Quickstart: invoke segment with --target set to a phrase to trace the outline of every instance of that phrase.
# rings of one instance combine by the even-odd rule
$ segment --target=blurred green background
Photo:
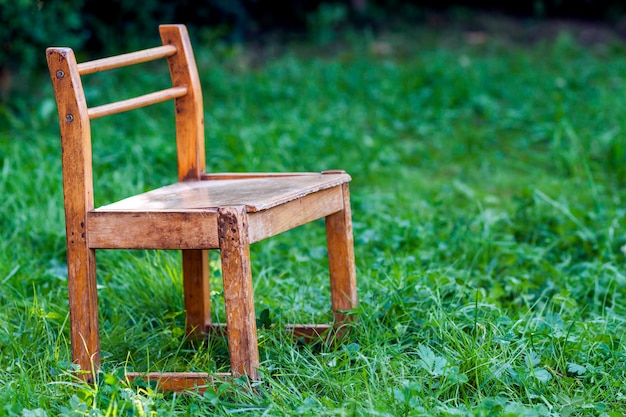
[[[484,11],[507,14],[524,19],[571,18],[601,21],[619,29],[624,25],[623,18],[626,5],[619,0],[541,0],[514,2],[502,2],[491,0],[457,1],[348,0],[344,1],[306,0],[284,2],[273,0],[206,0],[202,1],[120,0],[105,1],[90,0],[0,0],[0,99],[6,105],[25,84],[23,80],[40,73],[45,64],[42,52],[46,46],[68,46],[93,55],[107,54],[143,47],[146,33],[151,33],[158,23],[186,23],[194,37],[208,42],[218,38],[233,42],[258,42],[268,38],[284,41],[304,36],[319,42],[329,41],[337,31],[350,27],[375,31],[399,25],[428,25],[451,17],[458,22],[459,18],[471,21],[473,12]]]

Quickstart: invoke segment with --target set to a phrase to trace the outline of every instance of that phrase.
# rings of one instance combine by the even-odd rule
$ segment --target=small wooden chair
[[[329,261],[331,302],[336,325],[347,319],[345,311],[356,307],[357,298],[348,182],[352,179],[343,170],[318,173],[231,173],[213,174],[205,172],[203,109],[200,81],[187,31],[183,25],[161,25],[162,46],[79,64],[70,48],[47,48],[47,59],[58,107],[62,151],[72,355],[73,361],[85,372],[84,379],[91,381],[100,364],[100,350],[96,279],[96,249],[181,249],[185,309],[189,334],[200,335],[215,328],[210,319],[208,249],[219,249],[221,258],[226,316],[226,330],[232,375],[258,379],[259,359],[249,253],[249,245],[316,219],[325,218]],[[92,171],[91,120],[171,99],[175,100],[176,140],[179,182],[94,209]],[[153,93],[95,107],[88,107],[80,77],[93,73],[154,60],[166,57],[173,87]],[[158,379],[162,389],[180,390],[207,383],[212,376],[204,373],[163,373],[147,375],[152,379]],[[323,333],[330,325],[295,325],[290,329],[297,334],[314,335]]]

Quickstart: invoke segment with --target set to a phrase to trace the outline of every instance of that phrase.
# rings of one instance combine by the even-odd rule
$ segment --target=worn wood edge
[[[245,205],[247,213],[254,213],[263,211],[283,205],[290,202],[298,200],[321,191],[334,188],[350,182],[352,177],[345,173],[333,173],[328,174],[314,173],[303,173],[303,175],[292,175],[293,173],[282,174],[278,173],[274,174],[262,173],[258,175],[255,173],[243,174],[238,178],[229,178],[223,177],[218,179],[225,180],[248,179],[262,179],[281,178],[314,176],[325,177],[335,177],[329,178],[324,182],[304,187],[290,194],[286,194],[280,198],[267,203],[247,204]],[[190,182],[190,184],[199,185],[201,182]],[[207,209],[218,208],[217,206],[214,207],[207,207]],[[222,175],[218,173],[216,174],[205,174],[207,175]],[[227,172],[226,175],[232,175]],[[244,175],[252,175],[247,177]]]
[[[230,179],[203,181],[181,181],[153,189],[100,207],[93,211],[97,212],[130,211],[141,212],[182,212],[205,211],[215,211],[221,207],[240,205],[245,205],[247,213],[251,213],[269,209],[326,189],[334,188],[347,183],[351,178],[347,175],[341,175],[325,178],[320,174],[299,176],[288,176],[269,178],[255,177],[244,179]],[[254,202],[247,201],[246,197],[232,201],[208,201],[204,204],[200,205],[196,202],[194,206],[188,208],[172,206],[161,208],[159,200],[175,196],[182,192],[186,194],[194,193],[197,189],[210,191],[211,184],[217,184],[221,182],[222,194],[226,186],[236,188],[239,181],[253,181],[245,187],[255,186],[254,181],[270,182],[274,179],[278,181],[295,181],[296,183],[286,184],[288,189],[277,197]],[[299,184],[297,179],[302,179],[305,183]],[[259,187],[264,187],[263,183]]]
[[[213,210],[204,209],[141,211],[105,210],[101,209],[88,211],[86,225],[89,248],[102,249],[217,249],[219,245],[217,234],[217,213]],[[262,211],[249,213],[249,234],[251,244],[342,210],[341,190],[339,187],[331,187]]]
[[[343,207],[341,189],[336,186],[312,193],[305,196],[262,211],[253,212],[248,214],[249,230],[249,235],[250,243],[254,243],[276,235],[286,231],[340,211]]]
[[[293,336],[294,340],[312,341],[316,339],[321,339],[327,336],[335,327],[333,324],[287,324],[283,326],[273,325],[269,328],[272,330],[282,328]],[[205,335],[227,336],[227,326],[222,323],[209,323],[205,325]]]
[[[232,373],[217,373],[195,372],[150,372],[146,373],[138,372],[126,372],[124,376],[128,381],[133,382],[139,379],[149,382],[156,382],[156,389],[163,391],[180,392],[192,390],[204,391],[208,388],[213,387],[221,382],[227,381],[232,378]]]
[[[165,45],[139,51],[98,59],[81,63],[77,65],[78,69],[80,75],[85,75],[122,67],[154,60],[171,56],[175,54],[177,50],[175,46],[171,45]]]
[[[156,215],[169,213],[184,214],[188,213],[193,214],[201,214],[203,213],[213,215],[217,213],[218,207],[200,208],[152,208],[148,209],[142,208],[135,209],[123,208],[116,208],[115,206],[119,201],[118,202],[99,207],[89,211],[95,215],[103,215],[124,213],[131,216],[146,215]]]
[[[334,188],[350,182],[352,177],[345,173],[333,173],[328,174],[318,173],[301,173],[302,175],[295,173],[287,173],[283,174],[279,173],[240,173],[238,178],[230,178],[226,177],[218,178],[214,178],[211,180],[261,179],[281,178],[314,176],[323,177],[334,177],[327,179],[323,182],[317,184],[306,186],[290,194],[286,194],[280,198],[267,203],[247,204],[245,205],[247,213],[254,213],[263,211],[286,204],[287,203],[298,200],[321,191]],[[189,184],[201,186],[201,182],[189,182]],[[215,174],[204,174],[210,176],[219,176],[223,174],[217,173]],[[224,173],[227,175],[234,175],[231,173]],[[206,207],[209,208],[217,208],[215,207]]]
[[[99,249],[217,249],[219,245],[217,233],[217,213],[213,211],[199,210],[180,212],[171,211],[151,212],[127,211],[94,211],[87,212],[86,224],[88,244],[90,248]]]
[[[258,379],[258,369],[260,362],[258,345],[256,319],[250,261],[250,253],[247,218],[245,207],[241,206],[220,207],[218,211],[217,223],[222,271],[223,293],[226,321],[228,327],[227,336],[228,348],[231,366],[231,371],[235,376],[246,375],[253,379]]]
[[[143,95],[128,99],[93,107],[88,109],[88,114],[90,119],[94,119],[123,112],[158,103],[184,96],[189,90],[185,87],[173,87],[170,88]]]
[[[299,176],[319,176],[321,173],[313,172],[286,172],[282,173],[272,172],[226,172],[222,173],[203,173],[200,180],[209,181],[239,179],[273,178],[277,178]]]
[[[290,202],[304,199],[304,198],[319,192],[322,191],[335,188],[343,184],[350,182],[351,178],[349,175],[345,174],[336,175],[333,181],[319,184],[285,196],[281,199],[278,199],[268,204],[259,204],[252,206],[247,206],[248,212],[250,213],[259,212],[284,205]]]

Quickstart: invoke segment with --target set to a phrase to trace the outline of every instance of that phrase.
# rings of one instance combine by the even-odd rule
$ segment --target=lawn
[[[229,47],[200,37],[195,46],[203,86],[206,115],[207,165],[211,171],[276,171],[346,169],[353,177],[351,188],[360,305],[353,313],[358,319],[342,340],[302,346],[277,329],[259,328],[262,379],[251,391],[243,380],[227,381],[207,393],[163,394],[145,385],[119,381],[124,369],[225,371],[228,367],[225,341],[215,338],[200,344],[186,339],[178,252],[98,252],[103,366],[99,386],[78,384],[71,373],[59,137],[52,89],[48,79],[32,80],[32,97],[21,99],[22,116],[2,108],[0,136],[0,416],[302,415],[607,416],[626,416],[626,277],[625,273],[626,231],[626,45],[616,40],[584,44],[574,30],[524,44],[503,36],[439,28],[375,34],[350,34],[331,44],[286,44],[278,48]],[[323,223],[318,222],[252,246],[252,261],[257,313],[263,324],[330,320]],[[95,203],[102,204],[176,180],[173,130],[164,123],[173,110],[167,103],[149,109],[154,118],[139,112],[94,121]],[[224,321],[218,255],[211,254],[213,320]],[[116,77],[147,93],[160,73],[150,66],[142,77],[119,72]],[[112,98],[110,86],[95,76],[87,94],[94,104]],[[148,46],[158,44],[157,31]]]

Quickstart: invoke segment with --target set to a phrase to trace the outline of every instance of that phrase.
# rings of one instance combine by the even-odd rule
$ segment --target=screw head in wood
[[[73,120],[74,119],[72,114],[68,114],[65,116],[66,122],[71,123]]]
[[[59,70],[57,71],[56,72],[56,76],[59,80],[60,79],[64,78],[65,73],[63,72],[65,71]]]

